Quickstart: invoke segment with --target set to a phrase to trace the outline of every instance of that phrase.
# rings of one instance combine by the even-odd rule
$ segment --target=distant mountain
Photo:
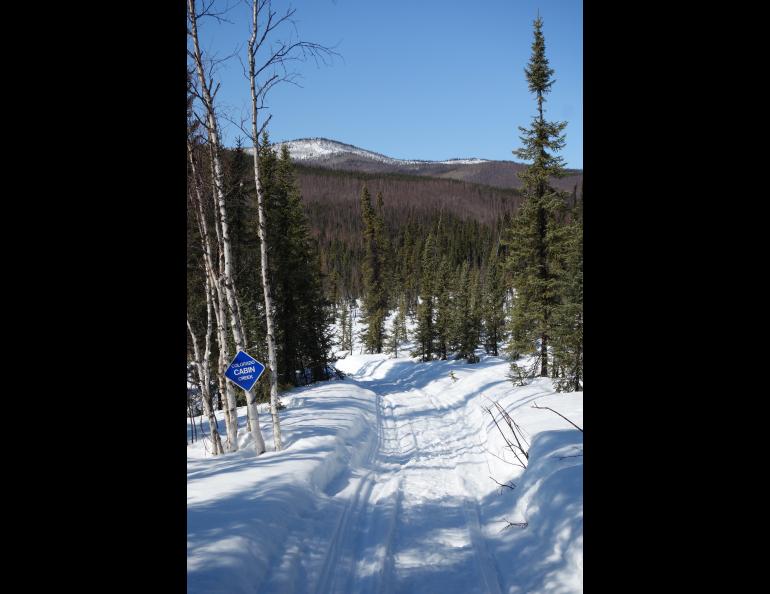
[[[284,145],[288,148],[293,160],[302,165],[338,170],[368,173],[394,173],[452,179],[502,188],[521,188],[521,183],[517,174],[527,166],[513,161],[491,160],[476,158],[462,158],[439,161],[397,159],[375,152],[337,141],[323,138],[305,138],[276,143],[275,148],[279,150]],[[582,170],[568,170],[566,177],[552,181],[556,187],[569,191],[582,184]]]
[[[328,162],[336,159],[356,157],[389,165],[400,167],[420,166],[434,164],[470,164],[483,162],[486,160],[477,158],[467,159],[452,159],[444,161],[409,160],[392,158],[379,153],[336,141],[323,138],[307,138],[281,142],[274,145],[279,151],[284,144],[288,148],[293,159],[298,160],[310,160],[318,162],[324,161]]]

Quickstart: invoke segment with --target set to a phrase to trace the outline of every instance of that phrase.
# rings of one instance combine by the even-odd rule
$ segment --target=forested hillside
[[[304,165],[293,161],[294,173],[311,234],[318,242],[326,295],[331,301],[361,298],[362,219],[359,199],[362,187],[366,186],[373,195],[383,194],[383,218],[394,265],[400,284],[420,275],[420,257],[428,234],[432,234],[438,250],[445,254],[454,269],[466,260],[472,267],[481,268],[493,244],[500,244],[502,231],[521,203],[522,197],[520,190],[482,185],[455,180],[397,173],[367,173]],[[252,160],[243,150],[226,151],[227,159]],[[242,174],[236,182],[247,188],[253,187],[253,180]],[[566,195],[565,202],[573,206],[577,199],[576,189]],[[412,283],[418,289],[419,280]]]
[[[379,174],[400,174],[459,180],[484,185],[509,189],[519,189],[523,186],[520,174],[526,170],[527,164],[513,161],[492,160],[477,158],[458,158],[440,161],[396,159],[379,153],[336,141],[323,138],[288,140],[277,144],[278,148],[287,147],[293,160],[302,166],[317,167],[334,170]],[[582,170],[565,169],[560,176],[548,180],[557,188],[564,191],[573,191],[575,187],[582,185]]]

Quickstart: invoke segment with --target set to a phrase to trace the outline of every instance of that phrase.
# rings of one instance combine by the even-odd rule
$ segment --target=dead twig
[[[506,526],[505,526],[499,531],[501,532],[506,529],[512,527],[526,528],[528,526],[528,522],[510,522],[506,520],[505,519]]]
[[[503,458],[500,456],[491,451],[485,447],[484,446],[484,451],[489,454],[504,462],[505,463],[515,466],[523,468],[526,468],[523,464],[512,462]]]
[[[501,483],[492,477],[488,477],[501,487],[500,493],[502,493],[502,488],[505,487],[514,490],[516,486],[516,484],[511,481],[508,482],[510,483]]]
[[[583,429],[578,426],[573,422],[565,416],[549,407],[543,407],[537,406],[536,402],[532,404],[532,408],[539,409],[544,409],[549,410],[565,420],[575,427],[578,430],[582,433]]]
[[[556,458],[559,460],[563,460],[569,458],[581,457],[584,455],[581,453],[579,454],[564,456],[560,456]]]

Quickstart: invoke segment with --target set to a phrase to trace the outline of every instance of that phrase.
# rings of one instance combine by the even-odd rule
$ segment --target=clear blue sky
[[[336,47],[341,55],[329,66],[317,66],[312,62],[294,64],[302,88],[286,84],[273,88],[267,102],[273,115],[269,129],[272,141],[309,137],[326,137],[398,158],[439,160],[464,157],[516,160],[511,151],[519,146],[519,125],[527,126],[536,109],[533,96],[529,93],[523,70],[531,54],[532,24],[539,10],[544,22],[546,50],[556,81],[546,103],[546,118],[567,121],[566,146],[562,153],[569,167],[582,168],[583,0],[463,0],[295,0],[297,31],[302,39]],[[232,24],[203,21],[200,30],[204,49],[225,57],[239,46],[243,57],[249,32],[249,5],[241,2],[227,14]],[[219,67],[218,76],[223,84],[217,99],[233,119],[248,118],[249,90],[240,62],[235,57]],[[240,130],[223,120],[225,144],[231,147]],[[274,0],[274,9],[285,9],[290,2]]]

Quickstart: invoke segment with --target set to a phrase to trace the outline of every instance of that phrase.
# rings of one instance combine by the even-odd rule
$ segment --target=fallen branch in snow
[[[528,522],[510,522],[506,520],[505,519],[506,526],[505,526],[499,531],[501,532],[506,529],[512,527],[526,528],[528,526]]]
[[[543,407],[537,406],[536,402],[532,404],[532,408],[539,409],[544,409],[549,410],[562,418],[571,424],[582,433],[583,429],[578,426],[573,422],[567,418],[563,415],[554,410],[549,407]]]
[[[516,484],[511,481],[508,483],[501,483],[495,479],[491,476],[489,478],[499,485],[501,488],[500,493],[502,493],[502,488],[505,487],[510,488],[508,489],[514,490],[516,486]]]
[[[496,454],[485,447],[484,446],[484,451],[489,454],[506,463],[514,466],[518,466],[522,468],[527,468],[522,464],[512,462],[501,457]]]
[[[519,451],[528,462],[528,452],[522,445],[522,440],[529,448],[529,443],[524,437],[522,430],[502,406],[497,402],[492,401],[494,405],[500,413],[502,418],[508,426],[512,435],[515,440],[515,444],[511,441],[501,427],[491,407],[485,408],[492,418],[507,446],[511,451],[519,462],[522,467],[526,468],[527,463],[520,457]],[[521,440],[518,438],[521,433]]]

